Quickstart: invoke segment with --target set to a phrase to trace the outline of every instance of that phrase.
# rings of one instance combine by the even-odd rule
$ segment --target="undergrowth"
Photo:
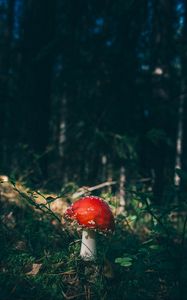
[[[127,206],[124,212],[116,215],[116,227],[115,234],[108,236],[98,235],[98,257],[96,262],[83,262],[79,257],[81,233],[64,222],[59,222],[60,216],[58,218],[39,207],[34,207],[24,199],[24,194],[19,198],[20,205],[1,198],[0,225],[0,300],[31,299],[39,300],[46,299],[85,299],[104,300],[108,299],[115,300],[121,299],[134,300],[153,300],[157,299],[182,300],[186,298],[187,288],[186,289],[187,270],[186,223],[185,204],[182,210],[183,215],[176,205],[171,206],[169,210],[156,208],[151,203],[151,195],[144,193],[130,192]],[[116,196],[109,194],[101,194],[104,198],[108,200],[115,214],[116,208]]]

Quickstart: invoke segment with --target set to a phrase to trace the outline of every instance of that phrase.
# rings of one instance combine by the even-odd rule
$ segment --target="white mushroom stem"
[[[81,256],[83,260],[88,261],[95,260],[96,258],[96,238],[95,236],[96,234],[94,230],[84,229],[82,233],[82,239],[80,255]]]

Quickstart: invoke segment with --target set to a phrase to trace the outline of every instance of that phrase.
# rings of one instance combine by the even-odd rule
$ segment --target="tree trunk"
[[[46,49],[48,45],[54,37],[55,15],[56,1],[37,0],[27,1],[25,8],[24,30],[22,46],[23,53],[22,60],[22,70],[20,86],[21,92],[21,99],[20,108],[21,112],[20,117],[20,125],[22,138],[25,143],[29,145],[36,154],[42,154],[46,151],[48,144],[51,101],[51,82],[52,76],[53,58],[51,54],[43,56],[43,49]],[[47,172],[47,163],[45,155],[44,158],[40,160],[40,165],[44,176]]]
[[[4,172],[8,172],[11,163],[11,151],[12,153],[11,145],[14,138],[13,132],[14,127],[12,123],[12,111],[11,106],[12,108],[11,90],[11,76],[10,72],[11,60],[12,46],[13,30],[14,12],[15,0],[7,1],[6,23],[6,27],[4,33],[3,49],[1,54],[2,56],[1,71],[2,79],[2,83],[1,81],[2,87],[1,92],[2,94],[1,99],[2,113],[0,116],[1,123],[0,138],[1,144],[2,146],[0,151],[2,160],[2,167]]]
[[[176,156],[175,165],[175,169],[181,169],[182,167],[182,154],[183,146],[182,148],[183,138],[183,120],[184,102],[184,96],[183,93],[180,97],[179,101],[178,114],[178,123],[177,130],[176,147]],[[176,171],[174,177],[174,182],[175,186],[180,186],[180,178]],[[183,92],[183,87],[182,89],[182,94]]]

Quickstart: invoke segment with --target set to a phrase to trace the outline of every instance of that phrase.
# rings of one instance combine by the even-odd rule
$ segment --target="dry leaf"
[[[2,217],[2,222],[10,229],[14,229],[16,225],[16,221],[14,215],[13,216],[13,211],[10,212]]]
[[[33,276],[38,274],[38,271],[39,273],[41,266],[42,268],[42,264],[40,264],[34,263],[32,266],[32,270],[31,271],[26,273],[26,275],[33,275]]]
[[[15,245],[15,249],[18,250],[22,251],[25,250],[26,250],[26,245],[25,241],[17,241]]]

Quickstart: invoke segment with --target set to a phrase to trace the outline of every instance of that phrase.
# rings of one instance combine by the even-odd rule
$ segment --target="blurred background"
[[[81,300],[184,300],[187,293],[187,105],[187,0],[0,0],[0,281],[0,299],[5,300],[54,300],[74,299]],[[98,234],[98,259],[87,266],[79,256],[80,251],[81,231],[70,225],[64,218],[64,210],[79,197],[90,194],[104,198],[110,206],[115,218],[115,233],[107,237]]]
[[[75,182],[78,186],[94,184],[114,180],[122,185],[132,183],[136,185],[144,185],[153,191],[155,203],[161,204],[164,194],[172,184],[186,188],[179,176],[181,167],[184,172],[187,168],[187,160],[185,154],[187,143],[186,101],[187,71],[187,0],[115,0],[92,1],[75,0],[0,0],[0,173],[27,182],[31,185],[57,189],[67,182]]]

